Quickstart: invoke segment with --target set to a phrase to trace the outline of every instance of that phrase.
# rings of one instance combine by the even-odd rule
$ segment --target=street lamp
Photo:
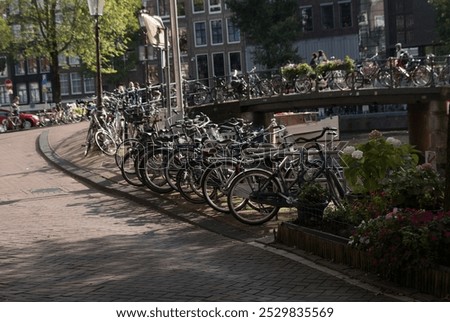
[[[145,54],[144,61],[145,65],[144,66],[144,73],[145,75],[144,80],[144,84],[147,86],[149,83],[148,75],[149,73],[148,68],[149,70],[148,63],[148,48],[147,33],[144,18],[142,14],[147,13],[147,11],[143,9],[139,13],[138,17],[140,26],[144,33],[145,38],[144,41],[144,56]]]
[[[97,111],[102,111],[102,86],[101,63],[100,49],[99,28],[99,16],[103,16],[103,11],[105,0],[87,0],[89,9],[90,15],[94,17],[95,21],[95,30],[96,52],[96,70],[97,76],[96,81],[97,103]]]

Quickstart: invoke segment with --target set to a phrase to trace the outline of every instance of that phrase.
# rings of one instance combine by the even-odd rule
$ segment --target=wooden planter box
[[[295,247],[339,264],[343,264],[349,266],[369,272],[378,273],[371,264],[371,258],[367,253],[354,249],[348,245],[348,239],[338,236],[316,230],[304,227],[288,222],[283,222],[278,225],[276,237],[276,241],[287,246]],[[448,298],[450,295],[450,268],[446,267],[441,267],[437,268],[420,270],[409,270],[392,279],[392,281],[402,286],[412,288],[424,293],[430,294],[440,298]]]

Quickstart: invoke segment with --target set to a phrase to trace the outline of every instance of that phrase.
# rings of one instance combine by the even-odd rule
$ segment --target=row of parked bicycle
[[[299,191],[308,182],[317,181],[327,187],[329,192],[329,200],[338,205],[345,194],[345,185],[338,159],[339,150],[333,139],[337,133],[335,129],[325,128],[319,136],[311,139],[295,138],[291,135],[285,135],[285,128],[274,121],[266,128],[254,128],[251,123],[241,119],[231,119],[221,124],[214,124],[206,114],[180,117],[175,114],[164,122],[157,107],[149,102],[130,100],[128,93],[109,93],[102,111],[94,110],[89,114],[91,119],[85,143],[85,155],[89,155],[93,146],[97,146],[105,155],[113,156],[124,180],[135,186],[142,186],[161,194],[177,192],[187,200],[196,204],[207,204],[217,211],[231,214],[243,223],[254,225],[264,223],[276,216],[279,210],[284,207],[297,207]],[[328,139],[320,144],[318,139]]]
[[[405,86],[418,86],[422,87],[433,86],[444,86],[450,84],[450,58],[433,56],[410,58],[406,64],[399,65],[394,58],[384,59],[376,55],[370,58],[355,62],[353,68],[331,70],[318,73],[300,73],[291,77],[287,77],[278,71],[262,72],[257,73],[255,68],[245,74],[235,71],[232,75],[210,79],[185,81],[184,95],[189,105],[198,105],[210,103],[220,103],[231,100],[242,100],[291,93],[307,93],[324,90],[347,90],[374,87],[393,88]]]

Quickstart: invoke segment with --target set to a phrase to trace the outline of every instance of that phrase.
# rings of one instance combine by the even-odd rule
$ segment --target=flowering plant
[[[414,168],[404,169],[402,168],[392,173],[384,185],[383,189],[392,199],[392,205],[397,207],[406,208],[412,208],[432,210],[437,210],[442,208],[444,200],[444,190],[445,181],[430,164],[425,163]]]
[[[450,266],[450,212],[436,212],[412,209],[395,210],[386,215],[365,221],[359,225],[351,237],[349,243],[353,247],[367,252],[371,255],[374,265],[380,273],[388,277],[396,276],[403,271],[409,269],[418,269],[430,267],[436,265],[445,265]]]
[[[340,70],[351,71],[355,68],[355,64],[353,58],[352,60],[349,56],[345,56],[344,60],[337,59],[324,62],[320,63],[315,69],[316,74],[320,75],[327,71]]]
[[[311,66],[305,63],[302,63],[298,64],[289,64],[282,67],[281,68],[281,73],[286,79],[291,80],[292,80],[299,75],[309,75],[314,73],[314,72]]]
[[[344,172],[345,177],[350,187],[354,193],[363,193],[365,194],[380,190],[384,181],[395,171],[402,169],[408,169],[416,166],[418,162],[418,151],[408,144],[403,144],[401,141],[391,137],[385,139],[381,132],[375,130],[370,133],[368,142],[355,146],[348,146],[342,151],[341,158],[343,162]]]

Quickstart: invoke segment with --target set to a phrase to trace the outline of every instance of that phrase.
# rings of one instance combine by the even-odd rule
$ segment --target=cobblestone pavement
[[[271,235],[276,222],[260,227],[248,227],[237,222],[232,218],[209,211],[204,208],[187,204],[174,196],[162,196],[124,184],[111,159],[95,152],[83,159],[81,146],[88,123],[75,124],[0,135],[0,157],[2,184],[0,188],[0,301],[297,301],[382,301],[413,300],[409,297],[388,295],[379,288],[368,285],[289,253],[276,249],[258,241],[262,237]],[[39,149],[53,162],[45,161]]]

